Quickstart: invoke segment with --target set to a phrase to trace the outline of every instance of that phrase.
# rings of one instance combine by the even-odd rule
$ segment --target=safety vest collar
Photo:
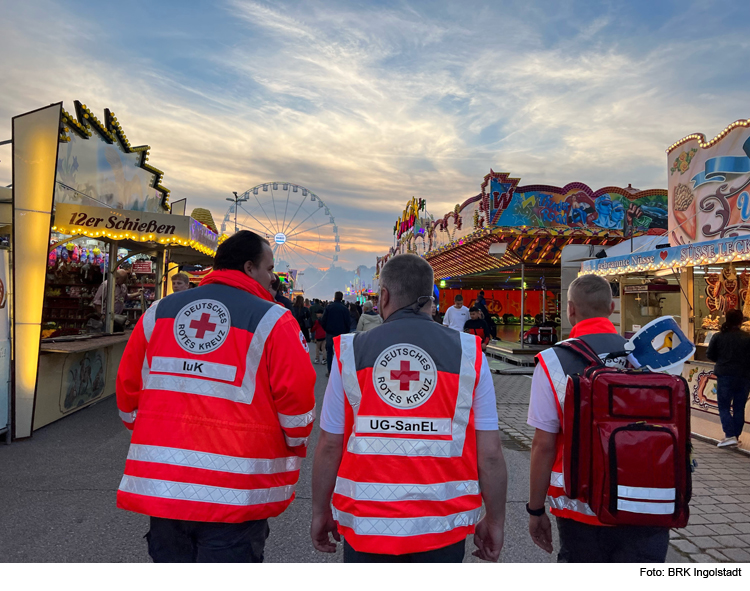
[[[580,321],[573,327],[570,334],[570,338],[576,338],[587,335],[596,334],[618,334],[617,330],[609,318],[599,317]]]
[[[432,318],[426,313],[416,312],[410,307],[406,307],[398,310],[390,315],[388,317],[383,323],[388,323],[406,319],[423,321],[432,322]]]
[[[214,270],[200,282],[200,286],[215,284],[225,285],[240,289],[267,301],[274,302],[273,298],[268,290],[263,288],[260,283],[253,279],[243,272],[235,270]]]

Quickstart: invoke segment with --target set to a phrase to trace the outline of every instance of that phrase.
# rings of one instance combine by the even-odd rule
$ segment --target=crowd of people
[[[140,319],[125,350],[117,377],[117,403],[121,418],[133,436],[117,498],[118,507],[150,516],[148,552],[156,562],[260,562],[269,533],[268,519],[280,515],[294,499],[300,468],[315,419],[315,363],[326,363],[328,378],[320,418],[320,435],[313,459],[311,543],[320,552],[334,552],[342,538],[345,562],[461,562],[468,534],[473,534],[474,556],[497,562],[504,543],[507,473],[498,427],[496,390],[484,351],[491,337],[481,304],[466,309],[460,294],[439,324],[435,308],[432,267],[415,254],[392,257],[381,270],[378,303],[346,304],[340,291],[331,302],[285,297],[274,272],[273,252],[264,238],[243,230],[219,245],[213,270],[197,288],[178,292],[154,303]],[[534,543],[549,553],[553,551],[552,529],[546,506],[558,522],[560,562],[664,562],[669,542],[669,527],[606,524],[585,498],[568,498],[563,483],[563,416],[566,375],[580,374],[587,365],[572,352],[554,347],[540,353],[532,381],[528,423],[536,429],[531,456],[528,529]],[[609,284],[601,277],[586,274],[569,287],[567,313],[573,327],[573,336],[595,352],[597,364],[623,350],[623,341],[609,320],[614,307]],[[642,489],[626,487],[630,496]]]

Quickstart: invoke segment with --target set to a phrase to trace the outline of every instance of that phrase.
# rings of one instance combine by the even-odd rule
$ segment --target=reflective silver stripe
[[[287,310],[281,306],[273,305],[265,314],[259,323],[253,335],[247,355],[245,372],[241,386],[237,386],[206,380],[201,378],[181,377],[170,375],[158,375],[150,374],[143,389],[149,389],[164,390],[211,397],[221,398],[234,402],[246,404],[251,404],[254,396],[257,371],[266,341],[276,323]]]
[[[304,437],[294,438],[290,437],[285,434],[285,440],[288,447],[295,447],[307,444],[308,437]]]
[[[591,509],[588,504],[576,499],[571,499],[564,495],[557,497],[547,497],[551,508],[559,510],[568,510],[595,517],[596,515]]]
[[[295,485],[288,485],[279,487],[260,489],[237,489],[153,479],[124,475],[119,486],[120,491],[141,495],[176,500],[181,500],[240,506],[250,506],[285,501],[291,498],[294,493]]]
[[[371,535],[393,537],[404,537],[431,534],[445,533],[457,528],[476,524],[480,517],[481,512],[480,508],[469,511],[443,516],[431,516],[399,519],[395,518],[360,517],[338,510],[334,506],[333,511],[333,518],[341,525],[349,528],[359,535]]]
[[[156,317],[156,311],[159,304],[161,300],[155,300],[152,304],[146,311],[143,316],[142,328],[147,342],[150,341],[155,325]]]
[[[336,482],[335,493],[360,501],[444,501],[468,495],[478,495],[480,490],[478,481],[458,481],[430,484],[394,484],[357,482],[339,477]]]
[[[252,404],[254,390],[249,391],[242,386],[235,386],[199,378],[183,377],[161,374],[150,374],[144,389],[161,390],[212,397],[221,398],[234,402],[246,404]]]
[[[342,368],[342,382],[346,396],[351,407],[352,407],[355,420],[357,416],[362,395],[356,372],[356,363],[353,348],[354,334],[345,334],[340,336],[340,361]]]
[[[299,415],[287,415],[278,413],[279,422],[282,428],[292,428],[305,427],[314,421],[316,414],[315,407],[310,412]]]
[[[665,503],[655,503],[618,499],[617,506],[619,510],[626,512],[643,514],[664,515],[672,514],[675,510],[675,502]]]
[[[151,363],[151,372],[175,373],[197,377],[202,377],[221,380],[229,382],[234,382],[236,376],[237,368],[231,365],[209,362],[201,360],[169,357],[161,357],[153,356]]]
[[[129,413],[124,412],[120,410],[118,410],[119,415],[122,421],[129,424],[134,422],[137,414],[137,410],[134,411]]]
[[[564,405],[567,382],[567,377],[554,350],[550,348],[544,351],[540,354],[549,373],[549,377],[552,383],[553,388],[559,402],[561,410],[564,410]]]
[[[149,462],[240,474],[274,474],[299,470],[301,466],[301,458],[295,456],[275,459],[260,459],[239,457],[175,448],[137,444],[131,444],[128,452],[127,459],[137,461]]]
[[[560,488],[564,488],[564,477],[563,473],[552,471],[550,479],[550,486]]]
[[[654,500],[661,500],[666,501],[675,500],[676,496],[676,488],[659,488],[637,487],[633,487],[618,485],[618,497],[622,497],[631,499]]]
[[[247,354],[245,375],[243,381],[243,385],[245,389],[250,395],[250,399],[248,403],[251,402],[255,391],[255,383],[257,372],[265,345],[265,343],[278,320],[287,312],[286,308],[278,305],[273,305],[267,311],[257,326],[252,338]]]
[[[347,443],[347,449],[350,453],[368,455],[425,456],[436,457],[460,457],[463,453],[466,431],[473,401],[474,387],[477,378],[476,367],[477,338],[469,333],[460,333],[462,351],[457,398],[452,424],[452,440],[434,440],[379,437],[360,437],[354,431]],[[351,405],[351,400],[345,375],[352,372],[356,381],[353,352],[349,353],[350,359],[344,357],[344,340],[342,336],[342,362],[344,387]],[[357,409],[361,398],[358,381],[356,385]],[[356,422],[356,409],[354,414]]]
[[[144,357],[141,373],[141,388],[143,389],[148,381],[150,369],[148,363],[148,356],[147,353]]]

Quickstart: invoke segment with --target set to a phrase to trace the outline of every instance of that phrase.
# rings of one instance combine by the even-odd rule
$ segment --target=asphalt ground
[[[116,492],[124,467],[130,436],[118,417],[114,396],[35,432],[31,439],[0,447],[0,562],[149,562],[144,536],[148,529],[148,517],[116,509]],[[320,554],[313,549],[309,536],[311,508],[311,459],[303,463],[296,499],[285,513],[271,521],[271,534],[266,546],[266,562],[342,562],[341,548],[335,554]],[[555,560],[555,554],[548,555],[533,544],[527,532],[527,516],[524,508],[528,489],[529,451],[505,434],[505,453],[509,474],[509,485],[505,541],[501,562],[549,562]],[[319,417],[326,383],[325,366],[314,365],[317,372],[316,398]],[[309,448],[310,459],[318,438],[319,428],[316,421]],[[470,554],[474,548],[470,536],[467,541],[466,562],[479,561]],[[497,387],[504,376],[495,376]],[[498,410],[503,413],[502,396]]]

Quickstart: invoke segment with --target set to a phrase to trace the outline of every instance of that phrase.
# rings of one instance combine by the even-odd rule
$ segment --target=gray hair
[[[402,254],[390,258],[383,268],[380,274],[380,285],[388,290],[394,305],[400,308],[415,303],[421,296],[432,296],[434,285],[434,275],[433,270],[429,263],[417,255],[409,254]]]
[[[373,302],[368,300],[369,301],[364,302],[363,306],[363,310],[365,311],[369,311],[373,310]]]
[[[582,318],[609,317],[611,313],[612,297],[612,291],[609,282],[602,277],[592,274],[588,274],[577,277],[570,285],[568,291],[568,301],[572,301],[575,306],[577,315]]]

